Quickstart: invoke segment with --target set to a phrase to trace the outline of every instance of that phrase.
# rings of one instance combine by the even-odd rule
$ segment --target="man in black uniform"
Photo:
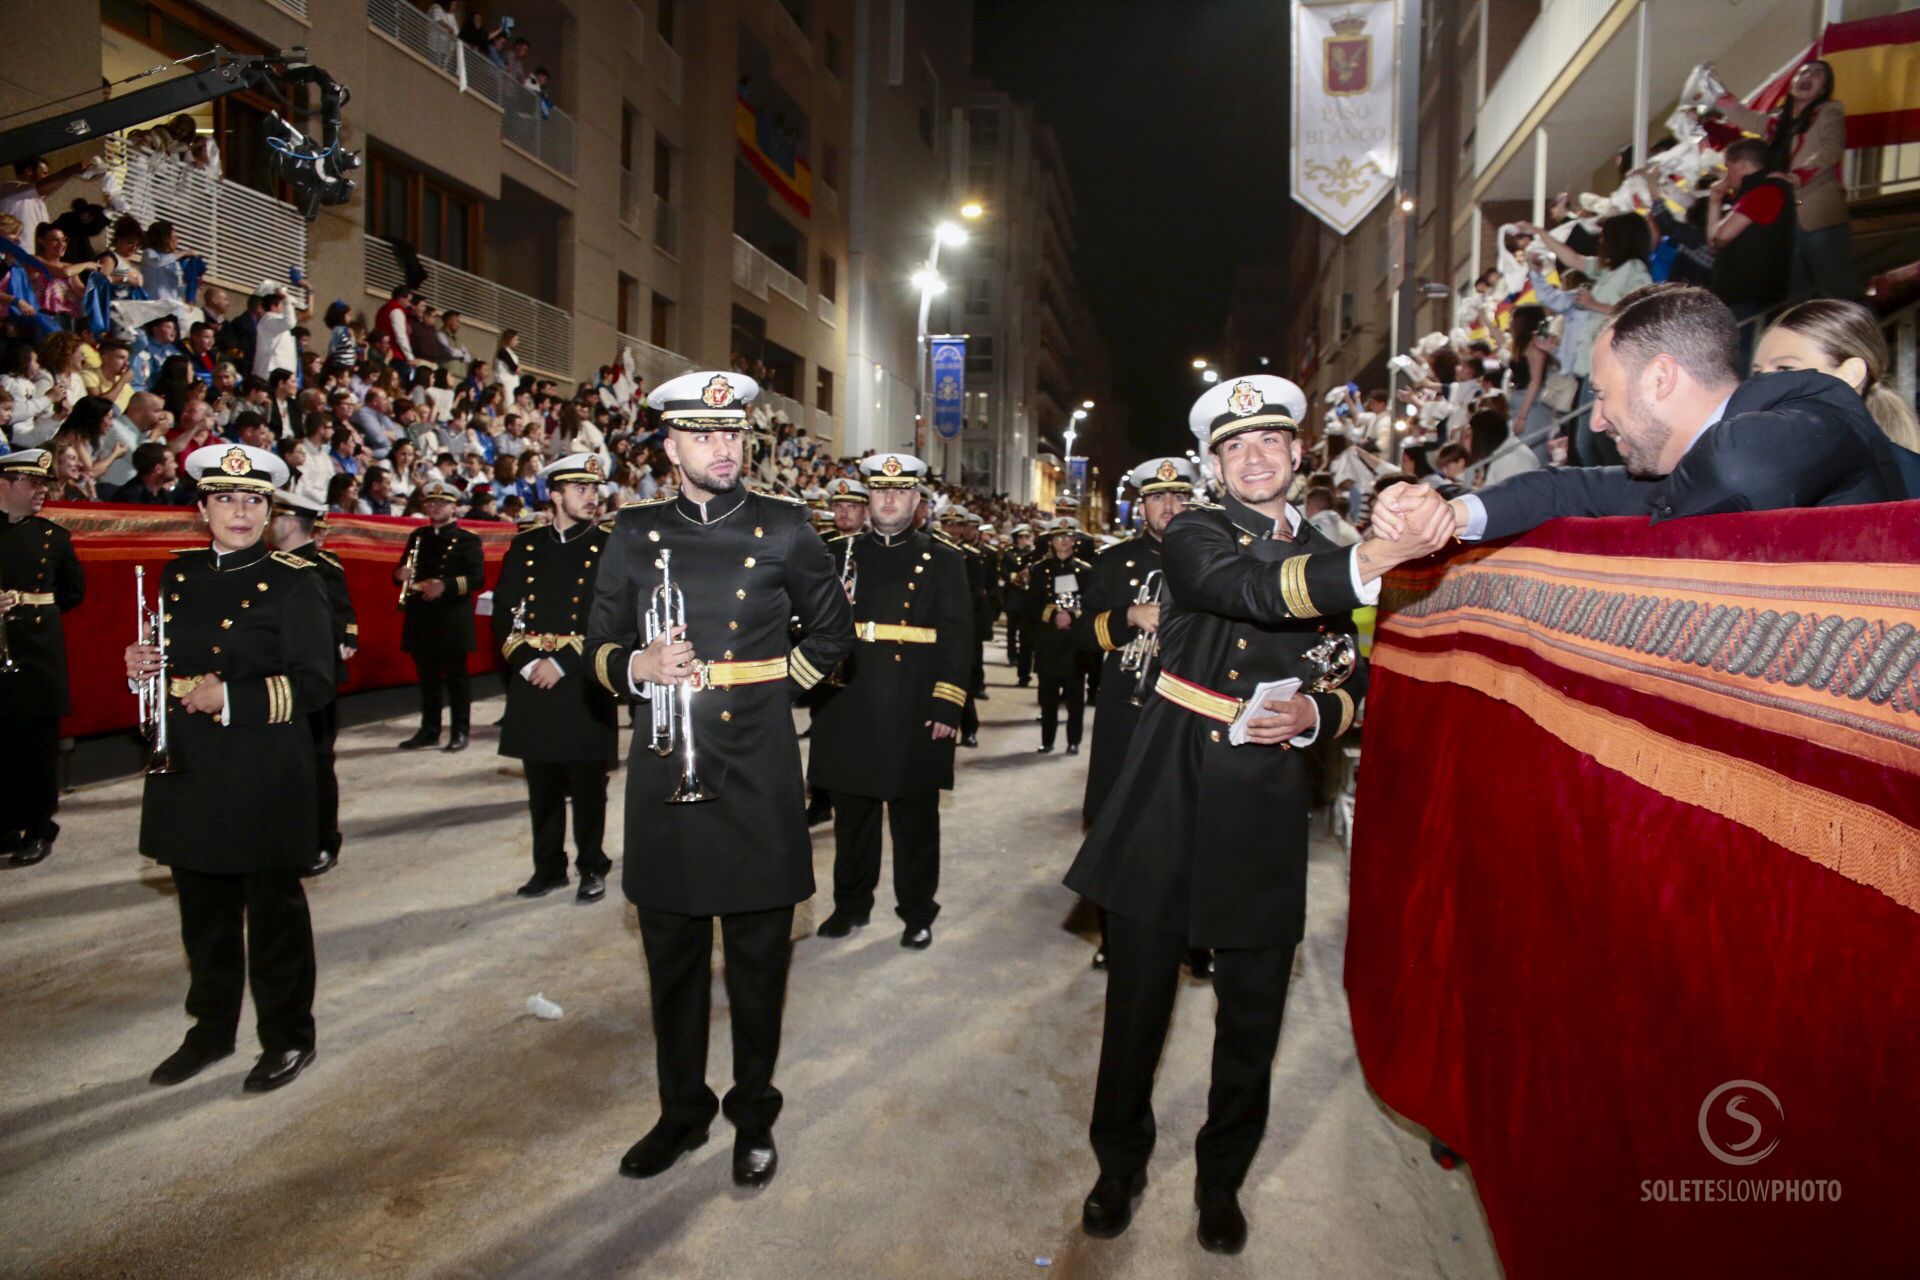
[[[1083,827],[1091,827],[1118,774],[1141,710],[1132,700],[1136,688],[1150,688],[1159,661],[1150,659],[1148,682],[1142,687],[1138,673],[1122,668],[1122,655],[1135,638],[1148,637],[1157,629],[1161,607],[1157,600],[1135,603],[1150,575],[1160,571],[1162,538],[1173,517],[1188,508],[1198,476],[1192,464],[1182,457],[1149,459],[1126,477],[1136,488],[1143,522],[1137,534],[1096,556],[1084,597],[1085,610],[1074,624],[1073,635],[1083,657],[1090,656],[1104,664],[1094,714],[1093,738],[1083,805]],[[1189,969],[1198,979],[1212,976],[1211,954],[1204,948],[1193,948],[1188,956]],[[1095,968],[1105,968],[1105,914],[1101,913],[1102,940],[1092,960]]]
[[[861,460],[870,490],[871,531],[851,540],[857,587],[852,604],[856,644],[843,685],[828,686],[815,710],[809,767],[810,785],[833,796],[835,824],[834,910],[816,932],[836,939],[867,923],[880,876],[882,808],[892,836],[897,913],[905,924],[901,946],[920,950],[930,945],[940,869],[939,791],[953,786],[953,744],[965,697],[973,623],[963,554],[912,528],[917,478],[927,470],[923,460],[888,452]]]
[[[965,572],[970,616],[970,647],[969,670],[962,684],[968,692],[962,712],[960,731],[961,746],[977,748],[979,719],[976,702],[985,699],[983,655],[984,635],[990,633],[992,620],[988,615],[988,569],[979,550],[967,543],[971,512],[958,503],[951,503],[940,515],[940,529],[933,535],[936,540],[959,555]]]
[[[315,860],[304,870],[309,877],[323,874],[336,866],[343,841],[339,826],[339,796],[335,752],[338,724],[338,690],[347,681],[347,663],[357,649],[357,624],[344,569],[338,558],[323,550],[314,537],[327,515],[325,505],[295,491],[279,490],[274,493],[268,542],[277,550],[311,563],[325,588],[333,625],[336,697],[310,713],[307,720],[313,737],[316,774],[317,843]]]
[[[1032,526],[1023,522],[1013,526],[1010,532],[1011,546],[1001,553],[999,566],[1006,619],[1006,640],[1008,665],[1014,668],[1018,687],[1028,687],[1032,674],[1034,607],[1027,568],[1037,557]]]
[[[1352,633],[1349,611],[1378,597],[1377,579],[1389,566],[1435,550],[1452,533],[1444,509],[1401,543],[1336,548],[1284,500],[1300,456],[1295,426],[1307,406],[1298,388],[1281,378],[1258,375],[1223,381],[1198,400],[1190,417],[1225,486],[1222,506],[1196,506],[1169,524],[1162,557],[1169,600],[1160,617],[1162,671],[1134,734],[1128,756],[1065,882],[1108,912],[1108,989],[1100,1065],[1090,1133],[1101,1174],[1083,1207],[1083,1229],[1107,1237],[1126,1229],[1156,1135],[1150,1096],[1184,956],[1190,946],[1214,947],[1218,1005],[1208,1119],[1197,1140],[1199,1240],[1210,1251],[1238,1252],[1247,1230],[1236,1197],[1265,1129],[1273,1058],[1296,944],[1303,936],[1310,785],[1301,746],[1348,731],[1367,681],[1362,667],[1341,687],[1311,691],[1327,672],[1309,654],[1336,632]],[[1296,677],[1301,692],[1266,691],[1257,707],[1246,705],[1262,683]]]
[[[542,469],[553,513],[551,525],[529,527],[512,540],[493,594],[492,635],[510,680],[498,753],[524,762],[532,826],[533,876],[516,892],[535,899],[569,883],[564,841],[568,799],[572,800],[579,902],[600,901],[611,862],[603,851],[608,773],[617,760],[617,725],[612,695],[590,675],[584,633],[601,557],[610,533],[597,524],[605,472],[598,454],[576,452]]]
[[[450,708],[451,730],[446,751],[461,751],[468,745],[470,706],[468,655],[477,648],[471,600],[484,589],[484,556],[479,537],[455,523],[460,492],[445,481],[435,480],[425,486],[423,508],[431,523],[412,532],[393,578],[404,594],[402,648],[413,657],[419,679],[421,725],[416,734],[398,744],[403,751],[438,745],[443,701]]]
[[[665,447],[680,476],[679,497],[630,505],[619,511],[603,557],[588,625],[587,660],[596,681],[618,697],[680,701],[678,685],[691,685],[692,767],[682,724],[664,758],[647,749],[652,734],[638,727],[628,766],[623,891],[637,907],[650,981],[662,1117],[622,1159],[623,1174],[652,1177],[705,1139],[717,1105],[705,1081],[713,917],[720,916],[733,1040],[733,1085],[723,1109],[737,1130],[732,1174],[739,1185],[764,1185],[778,1168],[771,1130],[782,1103],[772,1080],[778,1048],[794,906],[815,891],[801,764],[791,709],[794,692],[814,687],[852,648],[852,627],[837,567],[801,503],[750,492],[741,482],[745,406],[759,391],[753,379],[728,372],[702,372],[668,380],[648,396],[667,430]],[[668,577],[685,602],[685,623],[645,644],[641,620],[657,587]],[[689,779],[702,785],[712,798],[675,804],[669,798]],[[797,616],[805,638],[792,647],[788,622]]]
[[[57,834],[59,722],[71,708],[61,615],[81,603],[85,590],[83,572],[66,529],[39,515],[51,485],[52,453],[34,448],[0,456],[0,642],[0,785],[0,849],[17,867],[38,863],[50,855]]]
[[[868,523],[869,490],[861,481],[839,476],[827,485],[828,504],[830,508],[834,533],[841,536],[859,533]]]
[[[1070,516],[1058,518],[1048,532],[1048,554],[1029,567],[1029,593],[1038,604],[1034,643],[1042,726],[1041,755],[1053,752],[1062,701],[1067,711],[1067,754],[1077,756],[1082,738],[1085,696],[1085,672],[1071,634],[1073,623],[1085,607],[1080,596],[1092,566],[1075,554],[1079,539],[1078,520]]]
[[[1130,642],[1157,630],[1160,608],[1157,600],[1135,603],[1150,575],[1161,571],[1161,547],[1167,524],[1189,505],[1198,474],[1185,458],[1165,457],[1149,460],[1133,470],[1126,479],[1136,487],[1143,522],[1135,535],[1096,555],[1083,595],[1085,609],[1073,625],[1074,640],[1083,652],[1097,656],[1103,663],[1101,691],[1096,703],[1088,776],[1083,802],[1083,822],[1090,826],[1117,775],[1140,710],[1132,701],[1139,674],[1121,669],[1122,656]]]
[[[170,868],[176,889],[191,980],[185,1008],[195,1021],[181,1046],[153,1071],[152,1084],[175,1085],[234,1052],[245,988],[251,987],[262,1054],[243,1084],[248,1093],[276,1089],[294,1080],[316,1055],[313,1004],[316,974],[311,925],[300,874],[314,859],[316,776],[308,715],[334,696],[336,653],[324,585],[309,561],[267,548],[271,493],[289,480],[280,458],[250,446],[222,443],[190,453],[185,469],[198,483],[200,514],[209,527],[211,546],[183,550],[161,572],[159,606],[167,616],[167,653],[136,643],[125,652],[129,680],[160,679],[174,770],[145,777],[139,851]]]

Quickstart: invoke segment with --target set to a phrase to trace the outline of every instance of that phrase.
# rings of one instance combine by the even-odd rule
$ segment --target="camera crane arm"
[[[0,132],[0,165],[58,150],[183,112],[242,90],[254,89],[287,104],[276,82],[313,84],[319,89],[323,138],[318,150],[299,130],[274,115],[275,134],[268,139],[278,173],[300,193],[310,221],[321,204],[345,204],[354,186],[340,174],[359,165],[358,154],[339,148],[340,108],[349,100],[348,90],[308,61],[303,47],[266,55],[237,55],[217,44],[208,52],[214,65],[160,84]]]

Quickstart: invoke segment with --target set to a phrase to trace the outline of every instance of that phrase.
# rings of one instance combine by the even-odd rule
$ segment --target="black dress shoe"
[[[1210,980],[1214,973],[1214,956],[1212,950],[1207,948],[1191,948],[1188,954],[1188,967],[1193,977],[1204,980]]]
[[[43,861],[51,854],[53,846],[53,838],[45,836],[36,836],[27,840],[23,846],[12,854],[11,861],[14,866],[31,866]]]
[[[932,938],[930,928],[923,926],[918,927],[910,927],[903,932],[900,945],[905,949],[924,950],[930,946]]]
[[[761,1187],[771,1181],[778,1169],[778,1154],[770,1132],[766,1130],[743,1131],[737,1135],[733,1154],[732,1169],[733,1182],[745,1187]]]
[[[450,735],[448,743],[444,749],[448,752],[456,752],[464,750],[468,746],[469,740],[468,732],[461,730],[453,730]]]
[[[816,930],[816,936],[831,938],[840,938],[848,936],[852,930],[869,924],[869,914],[857,914],[837,907]]]
[[[967,748],[976,748],[980,745],[976,734],[967,734],[961,740],[961,746]]]
[[[695,1129],[662,1119],[624,1154],[618,1169],[622,1175],[635,1178],[649,1178],[664,1172],[676,1162],[679,1156],[704,1144],[710,1136],[705,1128]]]
[[[983,686],[975,689],[973,695],[976,701],[981,701],[990,700],[990,696],[986,691],[985,687]]]
[[[1054,749],[1052,745],[1043,745],[1037,749],[1037,754],[1050,754]]]
[[[262,1053],[243,1083],[243,1092],[256,1093],[272,1091],[292,1082],[316,1058],[316,1051],[311,1049]]]
[[[324,874],[334,868],[338,862],[338,854],[330,850],[323,849],[317,852],[315,860],[307,866],[300,869],[299,874],[301,878],[314,878]]]
[[[1197,1238],[1202,1247],[1211,1253],[1238,1254],[1244,1247],[1247,1239],[1248,1227],[1234,1192],[1197,1193],[1196,1201],[1199,1211]]]
[[[569,883],[565,874],[556,878],[548,877],[537,873],[516,891],[517,896],[530,899],[541,897],[554,890],[563,888]]]
[[[1021,688],[1025,688],[1029,687],[1031,682],[1029,678],[1019,678],[1015,687]]]
[[[604,875],[592,873],[583,873],[576,894],[577,901],[584,903],[596,902],[604,898],[606,891]]]
[[[430,732],[423,729],[398,744],[398,749],[405,750],[415,750],[435,746],[438,742],[439,735],[437,730]]]
[[[188,1040],[154,1069],[149,1078],[151,1085],[171,1086],[188,1080],[213,1063],[230,1056],[234,1051],[232,1047],[214,1050],[202,1047]]]
[[[1076,743],[1071,743],[1066,748],[1066,754],[1070,756],[1078,755],[1080,751],[1080,746]]]
[[[1126,1230],[1131,1222],[1134,1201],[1143,1193],[1147,1180],[1145,1171],[1141,1170],[1129,1182],[1102,1174],[1083,1203],[1082,1220],[1083,1231],[1090,1236],[1104,1239],[1116,1237]]]

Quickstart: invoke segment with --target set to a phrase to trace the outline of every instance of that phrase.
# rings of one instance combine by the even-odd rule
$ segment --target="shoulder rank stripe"
[[[789,655],[789,674],[803,690],[808,690],[818,684],[823,677],[816,667],[798,650],[792,650]]]

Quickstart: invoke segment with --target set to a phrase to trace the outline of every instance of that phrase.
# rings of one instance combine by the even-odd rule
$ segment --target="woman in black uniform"
[[[299,870],[312,860],[317,785],[307,715],[334,697],[333,633],[324,586],[308,561],[267,548],[272,492],[288,480],[286,464],[265,450],[226,442],[195,450],[185,464],[199,486],[198,505],[211,545],[182,550],[161,573],[159,606],[166,616],[165,703],[174,771],[146,777],[140,833],[140,851],[172,869],[191,979],[185,1008],[195,1021],[180,1048],[153,1071],[153,1084],[178,1084],[234,1051],[245,985],[251,982],[262,1054],[243,1085],[247,1092],[270,1091],[292,1081],[314,1058],[315,951]],[[135,682],[162,670],[160,650],[138,643],[126,651],[127,675]]]

